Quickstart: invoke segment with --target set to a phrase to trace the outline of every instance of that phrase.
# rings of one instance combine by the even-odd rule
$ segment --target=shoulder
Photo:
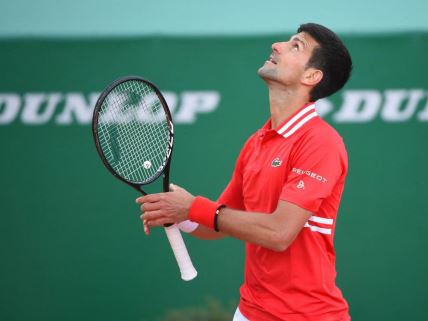
[[[316,117],[310,127],[309,125],[299,138],[302,143],[318,146],[322,146],[335,149],[341,149],[345,150],[345,145],[342,136],[337,132],[338,131],[320,117]]]
[[[293,149],[290,155],[290,160],[292,164],[301,164],[301,166],[317,167],[325,167],[329,169],[329,171],[344,174],[346,175],[348,166],[348,157],[343,139],[333,127],[320,118],[317,118],[308,126],[300,133],[293,145]]]
[[[315,158],[319,159],[325,157],[339,159],[342,163],[347,164],[347,160],[348,158],[346,148],[343,139],[335,129],[325,121],[319,117],[318,117],[305,128],[295,140],[293,148],[293,158],[304,159],[308,159]]]

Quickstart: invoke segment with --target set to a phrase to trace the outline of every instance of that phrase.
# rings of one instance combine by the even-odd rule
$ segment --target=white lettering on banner
[[[23,123],[30,124],[38,125],[47,123],[51,118],[54,112],[57,105],[61,99],[61,94],[57,93],[47,94],[43,94],[36,93],[32,94],[26,94],[24,97],[24,106],[23,111],[21,117]]]
[[[3,125],[11,123],[16,117],[19,111],[21,100],[19,95],[15,94],[12,94],[6,93],[4,94],[0,94],[0,125]]]
[[[91,93],[89,96],[89,104],[84,95],[77,93],[71,93],[66,95],[65,96],[65,105],[63,111],[55,119],[56,123],[63,125],[67,125],[73,123],[73,115],[78,123],[90,123],[92,117],[93,109],[99,96],[99,93]]]
[[[100,93],[90,93],[88,96],[81,93],[68,93],[64,94],[54,93],[47,94],[43,93],[30,93],[22,95],[14,93],[0,93],[0,125],[6,125],[18,120],[18,116],[21,111],[20,121],[25,124],[37,125],[44,124],[53,119],[56,124],[63,125],[69,125],[75,123],[84,125],[90,124],[94,107]],[[180,94],[172,92],[163,92],[166,101],[176,123],[190,124],[195,122],[198,114],[203,113],[212,113],[217,109],[220,101],[220,94],[216,91],[186,91]],[[128,114],[124,113],[120,116],[120,122],[126,122]],[[109,121],[109,116],[107,113],[105,121]],[[55,118],[54,113],[58,113]]]
[[[370,121],[374,119],[380,107],[381,100],[382,96],[381,96],[380,92],[373,90],[350,90],[344,92],[344,101],[342,106],[338,112],[333,115],[333,119],[338,122],[366,122]]]
[[[423,121],[428,121],[428,101],[427,101],[425,106],[423,110],[418,114],[418,120]]]
[[[417,89],[408,91],[403,89],[401,90],[385,90],[385,102],[384,107],[382,110],[382,118],[388,121],[394,122],[399,121],[405,121],[409,119],[414,114],[418,104],[422,99],[425,93],[422,89]],[[401,108],[402,104],[407,98],[407,104]]]
[[[220,100],[220,96],[218,92],[214,91],[205,91],[203,92],[184,92],[182,96],[182,105],[180,109],[175,116],[175,121],[178,123],[191,123],[195,122],[196,118],[196,114],[201,113],[208,113],[212,112],[216,109],[218,105]]]
[[[379,115],[382,120],[386,122],[403,122],[411,119],[415,114],[418,121],[428,121],[428,100],[424,109],[418,113],[417,111],[418,107],[427,97],[427,92],[422,89],[388,89],[383,92],[375,90],[345,90],[343,94],[343,103],[332,116],[333,120],[338,123],[364,123],[372,121]],[[325,116],[334,111],[332,104],[328,99],[322,99],[316,102],[316,109],[321,116]]]
[[[428,92],[424,89],[416,88],[414,89],[389,89],[382,91],[372,89],[360,90],[349,89],[342,92],[342,102],[339,106],[335,106],[332,100],[325,98],[316,102],[316,108],[321,117],[330,116],[334,123],[368,123],[377,119],[390,123],[404,122],[414,120],[422,122],[428,122]],[[0,125],[8,125],[19,121],[25,124],[42,125],[51,122],[60,125],[80,124],[85,125],[90,124],[92,116],[93,108],[100,93],[93,92],[87,95],[79,92],[61,93],[27,93],[21,94],[10,92],[8,93],[0,93]],[[185,91],[180,93],[170,92],[163,92],[176,124],[191,124],[197,121],[198,115],[213,113],[219,106],[221,98],[219,91],[209,90],[211,91]],[[127,111],[122,111],[119,121],[126,122],[128,116]],[[105,121],[109,121],[107,114]]]

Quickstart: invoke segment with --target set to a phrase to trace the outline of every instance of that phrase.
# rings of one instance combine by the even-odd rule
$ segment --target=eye
[[[296,43],[295,42],[292,46],[292,50],[294,51],[298,51],[299,49],[299,45]]]

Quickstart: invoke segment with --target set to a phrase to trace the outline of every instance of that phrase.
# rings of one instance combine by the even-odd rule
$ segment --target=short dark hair
[[[349,79],[352,68],[352,59],[347,49],[339,37],[331,30],[321,25],[313,23],[301,24],[297,31],[298,33],[303,32],[308,34],[317,42],[319,46],[315,47],[311,57],[308,62],[307,67],[311,67],[319,69],[323,72],[323,79],[310,91],[310,99],[313,101],[329,96],[341,89]]]

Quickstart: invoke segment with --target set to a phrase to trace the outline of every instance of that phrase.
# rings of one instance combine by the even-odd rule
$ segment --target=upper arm
[[[292,243],[313,213],[297,205],[287,201],[279,200],[276,210],[273,212],[272,216],[273,222],[276,226],[278,242],[278,246],[277,250],[283,251]]]

